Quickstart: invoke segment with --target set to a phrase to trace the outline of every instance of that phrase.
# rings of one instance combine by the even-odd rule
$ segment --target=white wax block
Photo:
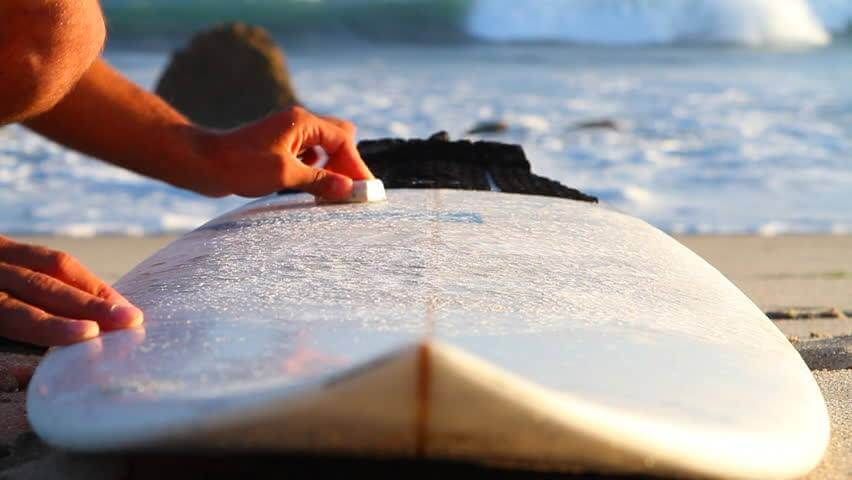
[[[340,201],[339,203],[360,203],[377,202],[386,200],[386,195],[383,183],[380,179],[373,179],[369,180],[359,180],[353,181],[353,187],[351,195],[348,199]],[[317,203],[331,203],[331,201],[317,197]]]
[[[361,180],[353,182],[353,189],[351,199],[352,202],[373,202],[386,200],[386,195],[383,183],[380,179],[372,179],[370,180]]]

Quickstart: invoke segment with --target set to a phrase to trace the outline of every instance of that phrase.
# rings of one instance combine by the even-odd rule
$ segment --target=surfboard
[[[785,337],[744,294],[702,259],[664,233],[642,221],[598,205],[560,199],[493,192],[389,189],[387,202],[364,204],[319,204],[305,194],[265,197],[213,220],[154,254],[122,278],[115,286],[147,313],[144,328],[109,333],[91,341],[52,350],[40,365],[29,387],[28,408],[32,427],[49,445],[77,451],[228,449],[232,451],[272,451],[385,458],[445,459],[545,470],[749,478],[796,478],[819,463],[830,437],[826,406],[812,375]]]

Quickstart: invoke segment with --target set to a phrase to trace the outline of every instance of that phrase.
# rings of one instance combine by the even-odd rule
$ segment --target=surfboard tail
[[[376,458],[422,458],[469,461],[503,467],[572,472],[649,473],[682,476],[760,478],[775,468],[765,465],[750,465],[755,474],[743,476],[749,465],[727,465],[714,461],[719,438],[685,438],[679,451],[668,444],[657,449],[647,446],[664,438],[676,443],[678,431],[649,433],[646,425],[632,425],[633,419],[566,395],[542,388],[444,342],[421,341],[349,371],[303,393],[221,422],[218,426],[192,438],[190,444],[218,448],[279,451],[298,453],[354,455]],[[177,447],[187,440],[172,436]],[[703,452],[691,447],[703,443],[706,448]],[[802,474],[812,466],[802,465]],[[779,465],[778,470],[790,471]]]
[[[793,464],[784,444],[759,432],[750,437],[732,438],[723,431],[700,431],[688,426],[662,424],[562,392],[545,388],[445,342],[428,339],[414,343],[303,389],[282,391],[250,406],[246,405],[216,419],[191,420],[161,428],[149,428],[144,435],[135,430],[102,432],[115,450],[151,449],[185,451],[188,444],[194,449],[322,455],[330,454],[375,458],[455,460],[530,470],[686,476],[730,478],[795,478],[816,467],[820,457]],[[67,446],[68,440],[51,434],[65,430],[51,425],[33,424],[46,441]],[[87,451],[87,445],[80,444],[78,450]]]

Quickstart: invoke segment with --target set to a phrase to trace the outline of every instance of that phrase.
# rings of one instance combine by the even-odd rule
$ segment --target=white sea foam
[[[849,0],[813,0],[812,4],[805,0],[542,0],[532,2],[519,2],[515,0],[476,0],[468,22],[469,31],[480,39],[499,41],[557,41],[607,45],[691,43],[727,43],[749,45],[824,45],[830,41],[830,29],[845,29],[852,14]]]
[[[474,137],[522,144],[536,172],[599,196],[607,204],[674,232],[721,233],[852,232],[852,90],[852,68],[846,61],[852,49],[840,46],[794,53],[740,49],[696,48],[617,50],[556,46],[475,47],[421,50],[378,48],[354,55],[320,56],[291,51],[289,57],[300,97],[314,110],[349,118],[358,125],[361,139],[400,135],[420,137],[445,129],[456,139],[480,120],[505,120],[511,126],[504,135]],[[0,232],[88,235],[107,232],[135,234],[186,230],[245,201],[239,198],[207,199],[64,150],[15,125],[0,131]],[[150,87],[167,56],[112,52],[109,59],[137,80]],[[603,118],[616,120],[619,131],[574,128],[578,122]]]

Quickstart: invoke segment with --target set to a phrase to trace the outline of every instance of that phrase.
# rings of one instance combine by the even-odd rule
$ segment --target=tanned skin
[[[99,58],[106,34],[100,4],[95,0],[1,0],[0,11],[0,91],[0,125],[17,122],[61,144],[119,166],[207,196],[243,195],[260,196],[285,188],[299,189],[332,200],[349,197],[353,180],[374,178],[356,150],[354,125],[344,120],[316,116],[298,106],[234,130],[213,132],[195,125],[157,96],[137,86]],[[143,321],[143,313],[68,254],[38,246],[28,245],[0,236],[0,336],[39,345],[63,345],[96,337],[102,331],[139,326]],[[326,151],[330,159],[322,170],[301,162],[300,155],[316,145]]]

